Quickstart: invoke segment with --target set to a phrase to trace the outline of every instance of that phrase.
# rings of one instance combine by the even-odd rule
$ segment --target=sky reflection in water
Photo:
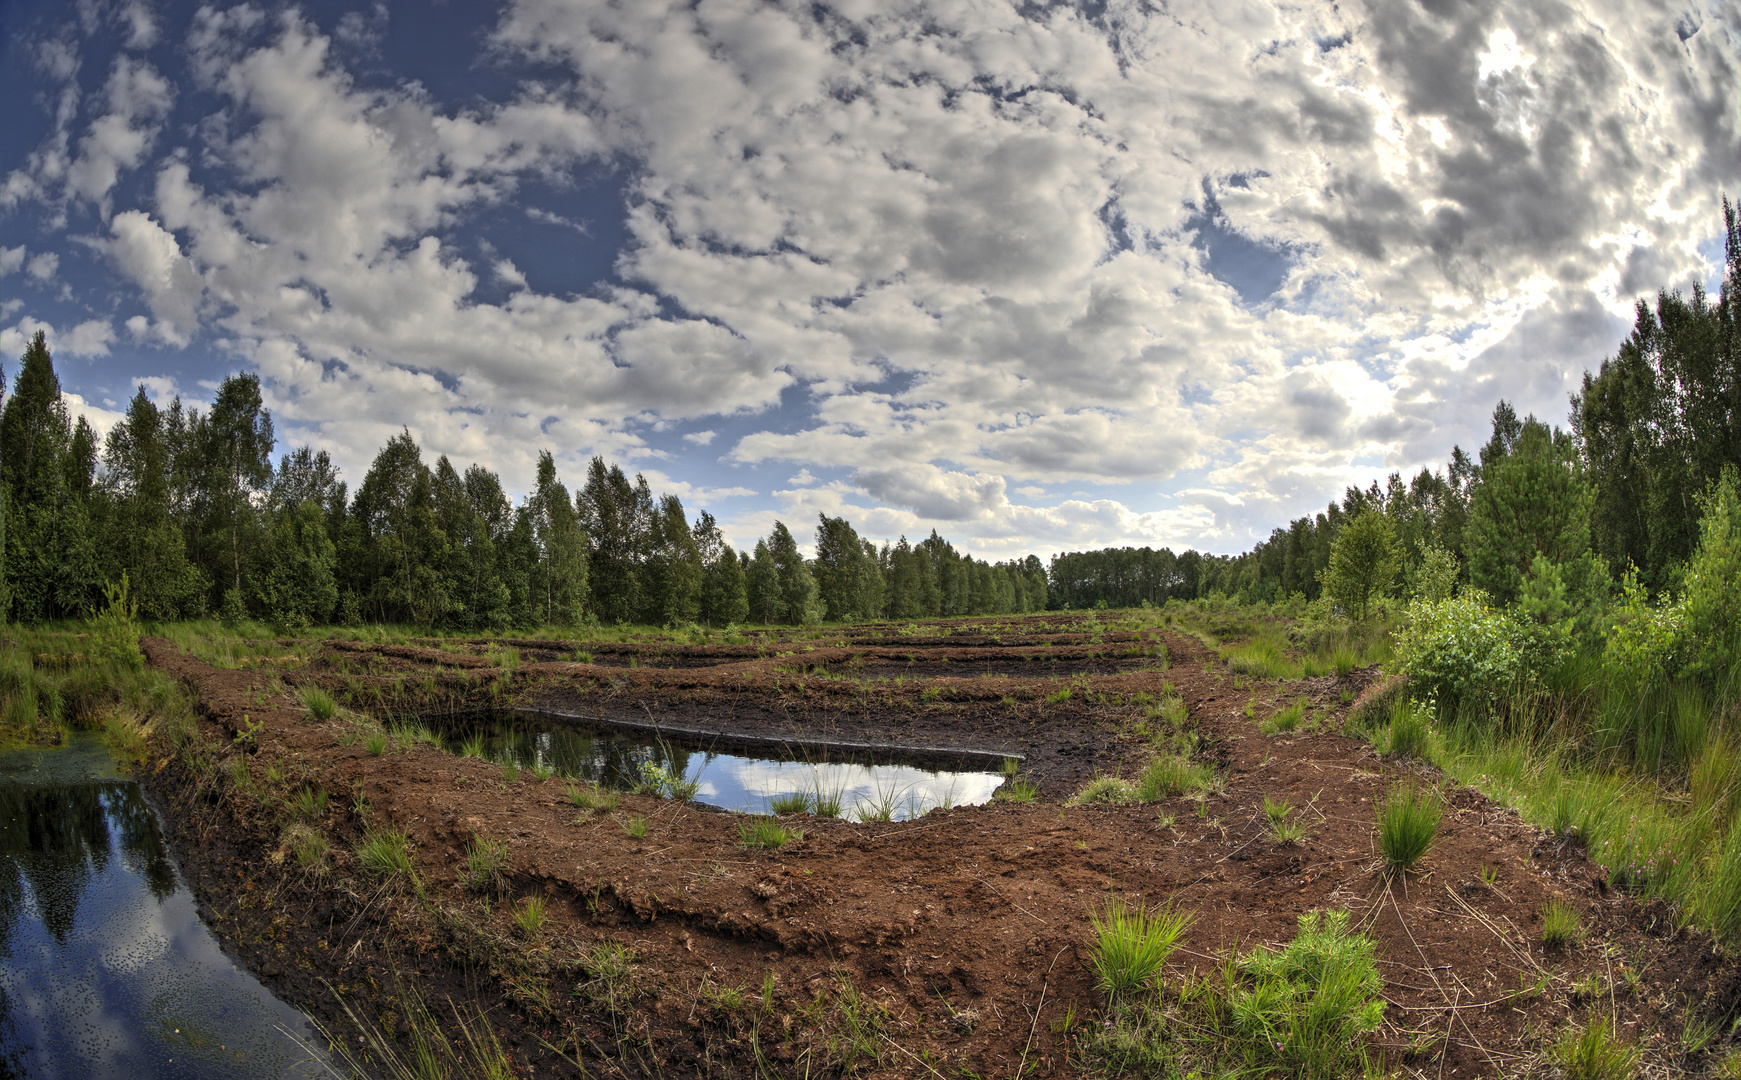
[[[40,1078],[197,1078],[308,1077],[329,1075],[291,1036],[317,1043],[303,1015],[280,1001],[228,958],[198,917],[193,898],[171,863],[154,814],[135,782],[119,778],[99,741],[82,736],[66,749],[0,754],[0,1075]]]
[[[664,769],[675,776],[699,782],[695,800],[732,810],[766,814],[771,800],[782,795],[821,793],[826,799],[838,796],[843,816],[879,816],[885,804],[896,821],[918,816],[935,807],[984,804],[1003,780],[996,772],[934,770],[901,764],[784,760],[717,753],[654,741],[637,735],[594,731],[562,724],[497,723],[454,728],[446,734],[448,748],[460,753],[468,740],[480,740],[483,756],[494,762],[511,762],[525,769],[542,764],[561,774],[623,792],[641,784],[647,767]]]

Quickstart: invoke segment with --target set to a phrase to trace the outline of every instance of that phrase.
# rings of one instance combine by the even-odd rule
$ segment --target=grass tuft
[[[1154,758],[1145,766],[1136,783],[1136,793],[1142,802],[1151,803],[1209,788],[1214,784],[1215,774],[1210,766],[1193,764],[1182,757],[1174,755],[1161,755]]]
[[[505,874],[507,865],[508,846],[505,841],[494,841],[478,835],[468,842],[466,853],[465,885],[470,891],[483,895],[497,895],[505,890],[507,883]]]
[[[1133,906],[1121,897],[1108,897],[1102,912],[1088,914],[1096,936],[1091,964],[1097,976],[1099,988],[1114,999],[1142,988],[1155,979],[1194,918],[1192,913],[1175,911],[1164,905],[1151,909],[1139,904]]]
[[[1386,862],[1393,872],[1403,872],[1414,866],[1433,844],[1443,815],[1443,806],[1436,790],[1413,783],[1394,787],[1379,810],[1379,846]]]
[[[541,929],[545,921],[547,905],[543,897],[534,896],[525,898],[514,908],[513,917],[515,927],[525,937],[535,937]]]
[[[408,850],[406,833],[394,830],[369,833],[355,851],[360,865],[369,875],[384,879],[391,879],[401,875],[409,877],[413,874],[413,866]]]
[[[769,850],[775,850],[792,840],[801,839],[803,835],[801,830],[788,830],[773,819],[759,816],[738,823],[740,847],[746,849],[754,847]]]
[[[1583,930],[1580,916],[1577,911],[1560,900],[1554,899],[1544,909],[1541,939],[1544,946],[1550,948],[1562,948],[1581,939]]]
[[[1130,805],[1140,801],[1137,789],[1130,782],[1114,776],[1104,775],[1093,779],[1067,802],[1071,805]]]
[[[298,696],[312,718],[318,721],[329,721],[336,715],[337,707],[334,698],[320,686],[306,685],[299,689]]]
[[[1553,1046],[1552,1055],[1564,1080],[1628,1080],[1634,1075],[1640,1055],[1639,1048],[1615,1039],[1607,1019],[1595,1018],[1582,1029],[1565,1030]]]

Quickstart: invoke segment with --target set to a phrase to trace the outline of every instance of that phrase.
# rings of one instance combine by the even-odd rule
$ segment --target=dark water
[[[886,803],[897,821],[917,817],[938,806],[977,805],[988,801],[1004,778],[988,771],[934,769],[887,759],[864,762],[803,760],[801,756],[761,757],[722,753],[625,732],[592,730],[563,723],[503,721],[446,728],[447,749],[463,753],[468,740],[480,740],[484,758],[525,768],[542,765],[558,773],[620,791],[634,790],[652,770],[699,783],[694,800],[732,810],[766,814],[774,797],[802,793],[838,797],[843,817],[870,816]]]
[[[118,775],[101,742],[87,735],[60,749],[0,754],[0,1076],[142,1080],[178,1078],[312,1077],[337,1075],[305,1047],[322,1045],[302,1014],[281,1002],[227,957],[198,917],[192,896],[169,858],[156,816],[136,783]]]

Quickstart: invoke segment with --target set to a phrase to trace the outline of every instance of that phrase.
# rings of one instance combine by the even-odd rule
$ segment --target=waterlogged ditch
[[[838,744],[794,745],[774,740],[754,741],[699,734],[579,725],[554,716],[530,713],[459,722],[432,722],[449,752],[481,758],[514,770],[545,771],[619,792],[654,791],[682,794],[696,802],[728,810],[760,814],[808,811],[855,820],[910,820],[935,809],[985,804],[1005,781],[1001,756]]]
[[[192,895],[168,855],[156,814],[135,782],[118,774],[112,758],[97,736],[77,734],[63,748],[0,754],[0,1074],[30,1078],[197,1078],[308,1077],[332,1075],[313,1048],[320,1042],[303,1015],[276,998],[227,956],[200,918]]]

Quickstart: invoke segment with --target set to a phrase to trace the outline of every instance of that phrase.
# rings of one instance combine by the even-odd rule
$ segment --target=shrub
[[[1149,909],[1139,904],[1133,907],[1120,897],[1108,897],[1102,913],[1090,912],[1089,917],[1097,938],[1091,963],[1099,981],[1099,987],[1112,998],[1140,989],[1154,979],[1194,918],[1190,913],[1176,912],[1165,906]]]
[[[1523,630],[1507,613],[1490,608],[1485,593],[1472,589],[1444,601],[1416,601],[1407,608],[1407,623],[1396,635],[1396,670],[1411,680],[1417,693],[1434,698],[1441,707],[1455,710],[1462,704],[1489,698],[1511,686],[1523,672]]]
[[[1719,483],[1702,504],[1698,547],[1688,565],[1685,578],[1684,629],[1690,672],[1709,677],[1720,677],[1741,665],[1741,476],[1733,465],[1724,467]]]
[[[1416,784],[1406,784],[1394,788],[1381,807],[1379,813],[1380,850],[1388,864],[1394,871],[1407,871],[1424,855],[1434,842],[1444,811],[1436,790]]]

